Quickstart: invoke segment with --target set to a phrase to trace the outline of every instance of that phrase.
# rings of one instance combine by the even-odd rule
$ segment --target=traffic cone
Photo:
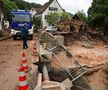
[[[24,71],[28,71],[29,67],[28,68],[27,61],[25,56],[25,52],[23,52],[22,55],[22,65],[24,69]]]
[[[19,87],[18,85],[17,90],[30,90],[30,88],[27,82],[26,77],[24,70],[24,66],[23,68],[22,64],[19,70]]]
[[[33,54],[33,56],[37,56],[38,55],[36,45],[36,43],[34,43],[33,50],[32,56]]]

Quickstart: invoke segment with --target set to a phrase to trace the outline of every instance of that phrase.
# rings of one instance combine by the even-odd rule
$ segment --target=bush
[[[36,16],[33,18],[33,22],[36,28],[40,28],[41,24],[42,24],[41,21],[41,16]]]

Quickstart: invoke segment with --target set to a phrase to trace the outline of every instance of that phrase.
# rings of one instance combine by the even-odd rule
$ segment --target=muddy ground
[[[105,45],[103,42],[99,41],[96,42],[92,41],[91,42],[85,41],[74,41],[71,46],[67,46],[67,48],[75,57],[80,63],[81,64],[89,67],[93,67],[103,64],[103,65],[99,67],[100,69],[96,72],[91,75],[86,77],[87,78],[88,78],[89,83],[92,89],[93,90],[108,90],[108,81],[106,79],[107,75],[105,74],[103,70],[104,70],[105,67],[107,67],[106,62],[108,62],[108,45]],[[71,68],[72,67],[70,67],[72,63],[71,62],[69,58],[69,60],[65,57],[63,53],[62,53],[58,55],[59,59],[64,62],[65,62],[65,65]],[[61,68],[62,68],[62,66],[58,60],[54,58],[52,59],[54,59],[52,63],[53,67],[58,68],[56,69]],[[98,68],[97,66],[96,68]]]
[[[22,45],[22,41],[20,40],[13,41],[12,39],[7,39],[9,40],[1,41],[0,42],[0,90],[14,90],[16,85],[17,83],[18,85],[18,71],[17,71],[20,65],[21,55],[22,50],[23,52]],[[99,42],[87,42],[77,41],[73,43],[72,46],[69,46],[67,47],[69,51],[73,53],[74,56],[78,59],[81,64],[86,64],[92,66],[93,66],[97,64],[104,63],[108,61],[108,45],[104,45],[103,43]],[[108,90],[108,89],[106,89],[106,86],[104,82],[106,82],[106,75],[102,72],[104,71],[100,70],[99,71],[94,73],[94,74],[87,77],[90,83],[91,86],[92,84],[92,90],[104,90]],[[33,40],[30,40],[28,41],[29,45],[29,49],[28,49],[25,51],[27,55],[28,64],[30,65],[32,63],[31,56],[33,44]],[[93,46],[89,48],[84,46],[86,45],[85,44],[90,44],[88,45]],[[56,64],[60,64],[58,63],[56,62]],[[54,65],[54,62],[53,63]]]
[[[4,41],[0,41],[0,90],[14,90],[16,85],[18,84],[18,74],[19,76],[18,70],[20,66],[20,63],[22,58],[21,54],[23,50],[22,47],[22,41],[20,40],[13,41],[12,37],[11,39],[6,40]],[[32,61],[31,58],[32,48],[31,44],[32,46],[32,41],[28,41],[29,45],[29,49],[25,50],[28,62],[29,66],[30,65]]]

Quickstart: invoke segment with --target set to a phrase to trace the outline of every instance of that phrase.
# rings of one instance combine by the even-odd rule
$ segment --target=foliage
[[[71,17],[70,16],[67,12],[59,13],[55,13],[57,12],[53,13],[50,13],[45,17],[47,22],[50,24],[48,25],[52,25],[55,24],[61,20],[62,19],[63,20],[67,20]]]
[[[82,9],[80,12],[79,10],[76,14],[85,22],[87,21],[87,19],[86,15]]]
[[[96,16],[95,14],[91,20],[92,26],[96,27],[100,27],[104,25],[104,23],[103,23],[105,20],[105,15],[103,14],[96,14]]]
[[[34,17],[33,21],[34,25],[38,28],[40,28],[41,24],[41,16],[38,16]]]
[[[64,20],[68,20],[70,17],[70,15],[66,12],[65,12],[61,14],[61,19]]]
[[[11,2],[8,0],[3,0],[4,6],[4,18],[8,20],[9,21],[11,21],[11,12],[13,9],[17,9],[17,7],[15,2]]]
[[[105,35],[108,35],[108,0],[93,0],[91,7],[88,9],[88,24],[93,27],[102,28],[103,28],[105,29],[101,31],[103,31]]]
[[[60,14],[58,13],[50,13],[46,16],[46,20],[49,24],[50,25],[56,24],[60,19]]]
[[[71,18],[72,17],[75,16],[71,13],[67,12]]]
[[[17,3],[16,4],[18,8],[18,9],[23,10],[30,10],[32,7],[37,8],[41,7],[41,5],[39,4],[32,3],[26,2],[22,0],[15,0],[13,1]],[[12,1],[14,0],[9,0]]]
[[[32,8],[33,7],[37,8],[35,7],[41,7],[41,5],[40,4],[30,3],[26,2],[22,0],[2,0],[4,4],[4,18],[8,20],[10,23],[11,21],[11,11],[14,10],[18,9],[23,10],[28,10]]]

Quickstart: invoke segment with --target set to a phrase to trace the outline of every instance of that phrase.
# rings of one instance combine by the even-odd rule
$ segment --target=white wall
[[[37,13],[35,9],[33,7],[30,11],[30,12],[32,15],[32,17]]]
[[[48,25],[48,24],[45,19],[45,15],[48,15],[48,13],[53,12],[51,13],[55,12],[62,13],[63,11],[56,1],[57,0],[54,0],[45,11],[42,16],[43,27],[47,27]],[[49,7],[53,7],[58,8],[58,11],[49,11]]]

